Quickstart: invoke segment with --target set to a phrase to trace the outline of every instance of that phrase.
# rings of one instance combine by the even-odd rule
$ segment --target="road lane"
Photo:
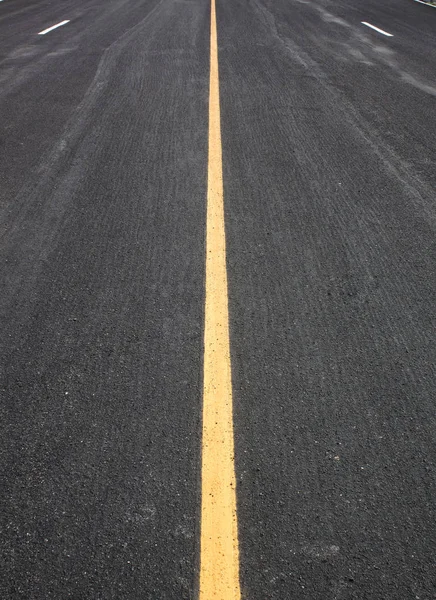
[[[436,582],[432,567],[436,548],[435,414],[434,395],[436,384],[434,335],[435,277],[435,208],[433,179],[405,159],[422,144],[428,143],[427,159],[434,158],[434,97],[392,74],[383,60],[368,66],[341,45],[342,36],[354,40],[354,32],[323,18],[308,4],[254,1],[218,3],[221,72],[223,161],[228,250],[231,340],[234,387],[236,450],[242,588],[247,599],[282,598],[433,598]],[[418,122],[429,129],[423,138],[410,125]],[[419,101],[420,113],[412,118]]]
[[[161,3],[108,49],[80,107],[75,111],[48,161],[43,157],[39,173],[26,173],[25,187],[15,197],[3,226],[1,276],[2,435],[3,513],[1,598],[190,598],[197,582],[200,457],[201,383],[206,178],[209,8],[202,3]]]

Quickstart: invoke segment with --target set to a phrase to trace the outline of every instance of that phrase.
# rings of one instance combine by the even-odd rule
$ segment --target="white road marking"
[[[363,20],[361,23],[370,28],[384,35],[389,37],[393,37],[393,35],[367,22],[363,22]]]
[[[70,22],[70,20],[65,20],[61,22],[38,33],[38,35],[44,35],[53,30],[66,24]]]
[[[436,8],[436,5],[430,3],[422,0],[414,0],[417,2],[428,6],[434,8]]]

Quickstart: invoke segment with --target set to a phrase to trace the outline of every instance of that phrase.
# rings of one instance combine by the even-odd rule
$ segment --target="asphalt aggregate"
[[[436,44],[436,9],[410,0],[217,0],[217,18],[225,215],[234,409],[235,456],[242,598],[249,600],[432,600],[436,598]],[[201,465],[201,437],[209,87],[210,2],[203,0],[5,0],[0,3],[0,485],[0,599],[191,600],[198,596]],[[41,36],[41,31],[64,20],[70,23]],[[366,27],[367,21],[393,37]]]

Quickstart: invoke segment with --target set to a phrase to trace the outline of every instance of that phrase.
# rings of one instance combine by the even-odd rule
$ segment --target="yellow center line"
[[[199,600],[240,600],[238,534],[236,504],[236,488],[234,460],[233,411],[228,312],[228,298],[222,172],[217,35],[215,0],[211,0],[210,67],[208,166],[207,215],[206,234],[206,284],[204,350],[203,417],[202,448],[202,478],[200,583]]]

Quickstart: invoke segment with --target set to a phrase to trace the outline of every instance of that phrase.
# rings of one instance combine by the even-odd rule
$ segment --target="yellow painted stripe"
[[[200,561],[200,600],[240,600],[238,531],[237,526],[235,470],[234,464],[233,409],[228,314],[228,299],[223,194],[219,91],[218,55],[215,0],[211,0],[210,65],[208,173],[206,252],[206,288],[205,311],[202,458],[201,552]]]

